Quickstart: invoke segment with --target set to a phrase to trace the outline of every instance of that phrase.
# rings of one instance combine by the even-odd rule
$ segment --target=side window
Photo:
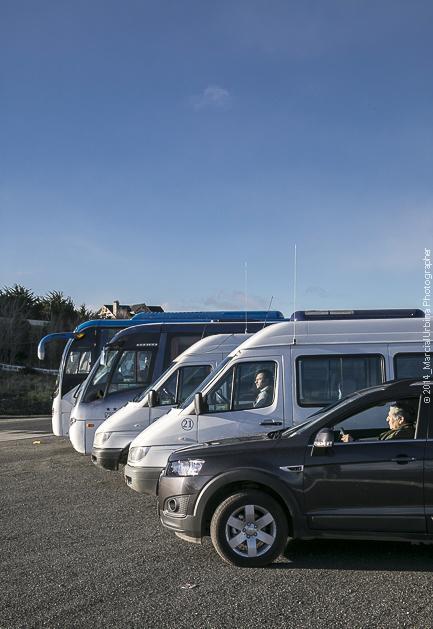
[[[368,408],[347,418],[333,426],[335,441],[344,441],[341,436],[347,434],[346,441],[362,441],[400,439],[414,439],[419,407],[419,398],[415,397],[397,400],[393,399]]]
[[[275,395],[276,371],[276,363],[272,361],[262,361],[258,362],[243,362],[236,365],[231,369],[224,376],[207,395],[208,413],[236,410],[243,410],[270,406],[273,402]]]
[[[178,370],[175,370],[173,374],[162,384],[158,391],[158,402],[160,406],[170,405],[174,405],[176,402],[176,390],[177,386]]]
[[[218,412],[229,411],[231,407],[231,403],[233,383],[234,368],[231,368],[206,396],[207,406],[207,412],[211,413],[214,412]]]
[[[425,356],[423,353],[401,353],[394,356],[394,373],[395,379],[414,378],[418,377],[421,379],[426,372],[423,372],[423,363]]]
[[[383,368],[384,360],[382,355],[364,355],[354,355],[304,356],[297,359],[297,398],[299,406],[326,406],[340,399],[353,392],[383,382]]]
[[[237,364],[236,369],[235,386],[233,400],[233,410],[238,410],[267,407],[273,403],[274,397],[275,383],[276,363],[269,361],[264,362],[256,362],[252,363],[248,362]]]
[[[212,367],[209,365],[199,365],[195,366],[182,367],[179,374],[179,383],[177,397],[177,403],[181,403],[198,387],[211,371]]]

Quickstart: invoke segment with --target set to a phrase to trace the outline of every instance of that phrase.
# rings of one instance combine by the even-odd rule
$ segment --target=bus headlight
[[[194,476],[198,475],[205,461],[197,459],[188,459],[186,460],[177,460],[169,462],[167,468],[166,476]]]
[[[110,437],[112,433],[113,432],[102,432],[100,433],[96,433],[94,439],[94,446],[100,446],[107,441]]]
[[[136,463],[144,458],[150,449],[150,447],[143,447],[139,446],[141,447],[133,447],[129,449],[128,459],[128,463]]]

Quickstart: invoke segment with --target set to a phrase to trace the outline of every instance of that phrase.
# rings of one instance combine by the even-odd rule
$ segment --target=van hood
[[[197,419],[195,415],[185,414],[183,409],[175,408],[166,414],[161,416],[154,422],[142,431],[131,443],[131,447],[137,447],[177,445],[181,446],[197,444]]]
[[[148,425],[149,417],[149,407],[143,407],[142,402],[129,402],[114,413],[99,426],[96,432],[98,433],[111,431],[115,432],[120,431],[124,432],[133,431],[138,432],[142,430]]]
[[[255,443],[263,445],[263,441],[271,441],[267,433],[257,435],[213,440],[208,442],[200,443],[196,445],[192,445],[181,451],[184,453],[196,453],[198,450],[203,451],[207,450],[212,451],[218,448],[223,448],[233,446],[242,446],[245,444],[251,444]]]

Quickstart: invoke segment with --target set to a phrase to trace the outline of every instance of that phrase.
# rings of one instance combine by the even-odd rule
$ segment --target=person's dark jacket
[[[379,435],[379,440],[404,439],[414,439],[415,435],[415,428],[413,424],[403,424],[401,427],[395,430],[389,430],[384,432]]]

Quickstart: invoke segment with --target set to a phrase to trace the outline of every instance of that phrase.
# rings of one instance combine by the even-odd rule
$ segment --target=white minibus
[[[81,385],[76,395],[70,418],[69,439],[75,450],[84,454],[91,454],[95,433],[98,427],[114,413],[149,387],[166,369],[177,356],[200,339],[217,334],[256,332],[265,326],[273,324],[272,320],[266,320],[264,313],[262,321],[220,321],[190,322],[136,325],[118,332],[105,346],[104,350],[87,378]]]
[[[422,342],[423,318],[403,319],[327,320],[278,323],[255,334],[236,349],[200,386],[197,392],[185,401],[178,412],[164,415],[138,435],[131,444],[124,474],[127,485],[138,492],[156,494],[159,475],[171,453],[181,448],[220,439],[266,433],[302,422],[313,413],[355,391],[390,380],[422,376],[424,355],[424,346]]]
[[[109,470],[117,470],[120,463],[126,463],[129,445],[136,436],[159,417],[180,404],[195,390],[216,366],[252,334],[219,334],[203,338],[178,356],[160,378],[136,398],[128,403],[113,414],[97,428],[94,439],[91,458],[95,464]]]

